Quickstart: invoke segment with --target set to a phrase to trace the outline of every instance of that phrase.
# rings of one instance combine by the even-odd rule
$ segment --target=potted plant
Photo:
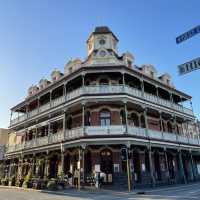
[[[11,176],[9,179],[9,186],[15,186],[15,180],[16,182],[15,178],[16,180],[15,176]]]
[[[31,188],[32,186],[31,177],[32,179],[32,172],[31,167],[30,169],[24,180],[22,187],[27,188]]]
[[[1,182],[3,186],[8,186],[9,179],[6,177],[2,179]]]
[[[50,179],[47,184],[47,189],[50,190],[57,190],[57,183],[56,179]]]

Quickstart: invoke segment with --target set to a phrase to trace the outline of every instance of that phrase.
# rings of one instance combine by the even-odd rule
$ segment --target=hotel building
[[[107,27],[96,27],[87,40],[87,58],[83,62],[79,59],[70,60],[64,67],[64,73],[54,70],[51,74],[51,80],[41,79],[38,85],[33,86],[28,89],[28,94],[24,101],[11,108],[11,114],[10,127],[16,135],[16,144],[8,145],[3,163],[5,176],[25,177],[31,169],[34,176],[41,178],[57,178],[62,174],[73,173],[76,169],[80,170],[80,185],[91,184],[90,179],[93,174],[100,171],[104,173],[103,185],[119,188],[135,188],[168,184],[185,183],[199,179],[200,153],[200,143],[198,130],[195,122],[195,118],[192,108],[191,96],[176,89],[172,82],[169,73],[158,76],[155,67],[149,64],[145,64],[141,66],[136,66],[134,56],[128,52],[118,55],[118,37]]]

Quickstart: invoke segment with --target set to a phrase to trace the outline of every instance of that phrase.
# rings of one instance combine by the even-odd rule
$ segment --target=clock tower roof
[[[111,31],[109,27],[105,26],[99,26],[95,27],[95,30],[91,33],[90,37],[92,34],[98,35],[96,34],[106,34],[111,33],[116,40],[119,41],[115,34]]]

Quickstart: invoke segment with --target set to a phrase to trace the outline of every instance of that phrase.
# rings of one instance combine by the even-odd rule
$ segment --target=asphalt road
[[[86,191],[66,190],[63,195],[61,191],[56,194],[46,192],[32,191],[25,191],[17,189],[0,188],[0,200],[200,200],[200,183],[196,183],[189,185],[183,185],[171,187],[159,188],[152,190],[146,190],[144,194],[137,194],[134,192],[130,193],[126,192],[106,191]]]

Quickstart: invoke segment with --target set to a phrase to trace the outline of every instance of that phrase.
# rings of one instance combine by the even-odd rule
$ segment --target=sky
[[[178,0],[41,0],[0,0],[0,127],[5,128],[9,126],[10,114],[10,108],[23,101],[27,94],[27,89],[32,85],[38,83],[41,78],[50,78],[50,74],[54,68],[64,71],[64,66],[70,59],[79,57],[84,60],[87,54],[86,49],[86,40],[95,27],[105,25],[109,27],[119,39],[118,49],[120,54],[127,51],[131,52],[135,58],[135,64],[139,65],[144,64],[151,64],[155,66],[159,74],[167,72],[172,76],[173,82],[178,90],[182,90],[193,97],[193,105],[195,113],[199,119],[200,107],[200,71],[195,71],[189,74],[182,76],[178,75],[177,66],[200,56],[200,34],[178,45],[175,42],[175,38],[181,34],[200,24],[200,0],[192,0],[188,1]]]

